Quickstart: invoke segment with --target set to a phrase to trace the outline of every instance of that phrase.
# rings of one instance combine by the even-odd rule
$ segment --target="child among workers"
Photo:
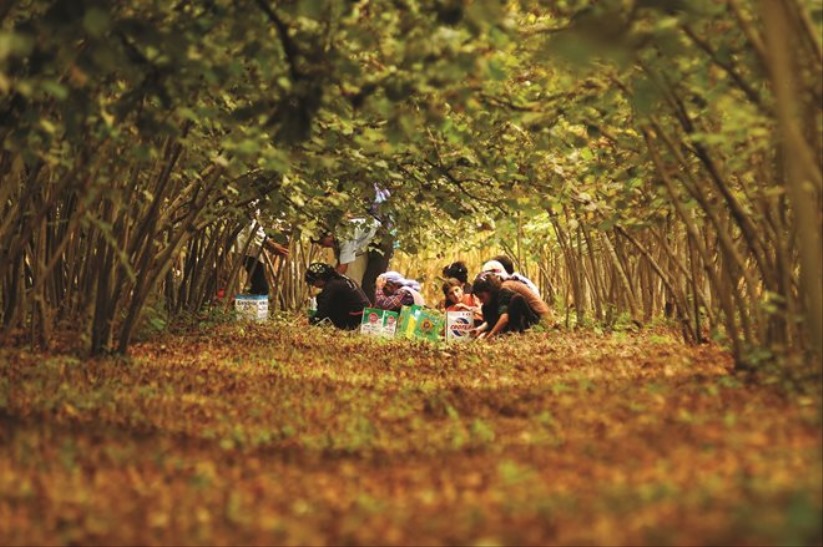
[[[449,279],[454,278],[460,281],[463,287],[463,292],[466,294],[472,294],[472,285],[468,280],[468,269],[464,261],[459,260],[451,263],[443,268],[442,272],[444,279]]]
[[[482,315],[481,304],[473,294],[468,294],[464,292],[464,284],[458,278],[448,278],[442,286],[442,289],[446,303],[445,311],[471,311],[473,314],[473,318],[476,324],[482,323],[483,316]]]
[[[459,260],[449,264],[442,269],[442,275],[444,280],[457,279],[461,284],[464,294],[472,294],[472,285],[468,281],[468,269],[465,262]],[[450,304],[448,298],[444,298],[438,302],[437,307],[438,310],[445,310],[448,305]]]

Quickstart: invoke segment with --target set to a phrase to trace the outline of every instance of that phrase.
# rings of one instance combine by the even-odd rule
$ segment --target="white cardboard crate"
[[[473,327],[473,315],[471,311],[451,311],[446,313],[446,340],[464,342],[471,340],[470,331]]]
[[[239,294],[235,296],[235,310],[239,319],[257,321],[266,321],[268,318],[268,297],[265,295],[259,295]]]

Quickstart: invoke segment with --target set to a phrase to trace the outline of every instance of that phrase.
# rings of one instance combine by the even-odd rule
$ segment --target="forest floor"
[[[263,325],[233,323],[136,344],[129,358],[81,359],[69,353],[40,353],[18,348],[0,348],[0,545],[66,544],[251,544],[670,545],[820,545],[823,540],[823,437],[820,396],[796,394],[732,375],[730,357],[714,346],[687,347],[666,331],[600,334],[558,331],[528,334],[491,343],[453,345],[383,340],[273,321]]]

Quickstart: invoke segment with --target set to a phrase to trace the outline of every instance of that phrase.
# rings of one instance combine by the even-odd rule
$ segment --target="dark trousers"
[[[388,231],[382,228],[378,231],[373,245],[369,247],[367,265],[363,277],[361,286],[370,303],[375,303],[375,292],[376,280],[379,275],[387,271],[389,263],[394,251],[394,238]]]
[[[530,308],[526,300],[521,295],[517,294],[511,300],[508,307],[509,321],[505,330],[508,332],[523,332],[540,321],[540,316]]]
[[[265,273],[265,264],[258,261],[255,257],[247,256],[245,259],[244,266],[249,276],[250,286],[249,294],[258,295],[264,295],[268,296],[269,292],[269,287]]]

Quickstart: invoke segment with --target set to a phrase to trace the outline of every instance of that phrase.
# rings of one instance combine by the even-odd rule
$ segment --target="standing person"
[[[358,328],[361,322],[364,308],[370,305],[362,290],[354,281],[339,272],[329,264],[323,263],[311,263],[304,274],[305,283],[322,290],[316,297],[317,305],[316,311],[310,319],[310,324],[317,324],[326,319],[330,320],[335,327],[346,330],[354,330]]]
[[[473,284],[477,298],[482,302],[483,324],[475,329],[478,338],[492,338],[501,334],[512,332],[523,332],[539,322],[548,312],[548,307],[544,304],[536,309],[531,306],[529,301],[523,295],[505,287],[498,276],[489,272],[479,274]],[[542,302],[536,297],[530,303]]]
[[[270,288],[266,277],[265,252],[268,251],[276,255],[286,257],[289,253],[289,248],[276,242],[267,235],[259,219],[259,211],[256,211],[251,221],[241,232],[238,237],[237,246],[244,254],[244,267],[248,275],[248,280],[250,284],[249,294],[268,296]]]
[[[375,299],[375,307],[386,310],[393,311],[400,311],[403,305],[416,305],[425,306],[425,301],[419,291],[420,285],[416,280],[406,279],[400,274],[394,271],[389,271],[378,276],[377,283],[378,288]]]
[[[378,222],[369,217],[352,219],[348,221],[350,225],[349,230],[352,231],[343,238],[331,233],[324,234],[318,241],[321,246],[333,249],[337,261],[336,272],[345,275],[361,287],[368,262],[368,248],[378,229]]]
[[[394,230],[390,215],[384,209],[384,204],[390,197],[390,191],[374,184],[375,196],[368,213],[379,223],[376,232],[370,243],[368,250],[367,264],[363,276],[361,285],[366,295],[371,302],[375,302],[377,293],[376,284],[378,276],[386,272],[394,252],[395,241]]]

